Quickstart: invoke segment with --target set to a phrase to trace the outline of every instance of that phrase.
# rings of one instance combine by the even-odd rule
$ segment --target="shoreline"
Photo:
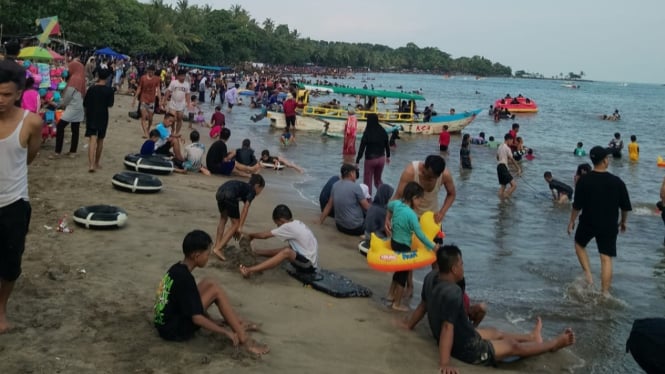
[[[251,334],[255,339],[271,346],[271,353],[258,360],[236,353],[227,339],[202,331],[186,343],[171,343],[160,339],[151,323],[155,290],[168,267],[182,258],[180,244],[185,234],[196,227],[214,235],[218,217],[214,196],[217,187],[229,178],[196,174],[160,176],[164,190],[150,195],[121,192],[111,188],[111,175],[124,169],[122,162],[125,154],[137,150],[141,143],[139,121],[128,119],[131,97],[116,95],[116,105],[110,112],[109,130],[102,163],[104,168],[95,173],[88,173],[82,140],[78,156],[73,159],[47,160],[54,143],[51,139],[30,168],[30,194],[33,213],[23,261],[23,273],[10,300],[8,315],[15,328],[0,339],[0,352],[8,351],[0,365],[1,372],[119,372],[166,373],[192,370],[203,373],[269,371],[279,373],[312,371],[326,373],[366,372],[375,373],[434,372],[438,367],[438,352],[425,321],[421,322],[414,333],[395,328],[394,320],[405,315],[388,311],[380,301],[389,283],[390,276],[370,270],[356,248],[359,238],[345,236],[337,232],[331,218],[322,225],[313,224],[320,214],[319,208],[299,193],[294,196],[294,182],[288,179],[295,171],[288,169],[275,176],[269,168],[261,171],[266,180],[266,188],[253,203],[245,226],[246,231],[261,231],[274,227],[270,215],[275,204],[286,203],[291,207],[295,218],[304,222],[312,229],[319,243],[319,262],[321,267],[344,275],[375,291],[371,298],[337,299],[301,285],[278,267],[245,281],[231,260],[221,263],[211,256],[208,267],[194,271],[195,278],[212,277],[222,284],[239,316],[262,323],[262,332]],[[99,203],[117,205],[125,209],[129,216],[127,226],[115,231],[93,231],[69,224],[75,230],[71,235],[54,231],[58,219],[81,206]],[[499,366],[503,372],[556,372],[580,366],[580,360],[568,350]],[[467,365],[455,360],[454,365],[466,373],[494,373],[495,369]],[[512,326],[491,315],[486,324],[514,330]],[[268,248],[282,242],[270,240],[255,242],[258,248]],[[240,139],[232,136],[234,144]]]

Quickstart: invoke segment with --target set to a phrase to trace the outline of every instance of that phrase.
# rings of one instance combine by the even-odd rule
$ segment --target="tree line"
[[[451,58],[450,54],[433,47],[420,48],[414,42],[395,49],[384,45],[363,43],[330,42],[301,37],[298,31],[284,24],[276,24],[270,17],[259,24],[241,5],[233,5],[229,10],[213,9],[209,6],[190,6],[187,0],[179,0],[175,6],[164,4],[163,0],[154,0],[150,3],[142,3],[137,0],[42,0],[38,1],[0,0],[0,21],[3,25],[5,34],[22,35],[37,35],[40,31],[35,24],[36,18],[58,15],[64,39],[95,48],[110,46],[119,52],[134,56],[172,58],[177,55],[183,61],[209,65],[235,65],[250,61],[281,65],[302,65],[311,64],[327,67],[351,67],[355,69],[368,68],[374,71],[404,71],[478,75],[483,76],[511,76],[511,68],[480,56]]]

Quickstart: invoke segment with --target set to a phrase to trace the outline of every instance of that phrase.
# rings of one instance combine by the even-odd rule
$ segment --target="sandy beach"
[[[184,235],[193,229],[202,229],[214,236],[218,215],[214,197],[216,188],[228,179],[197,174],[162,176],[163,192],[147,195],[122,192],[112,188],[111,177],[123,169],[123,155],[138,151],[142,142],[139,122],[128,117],[131,97],[118,95],[111,116],[101,170],[88,174],[85,143],[83,139],[77,158],[47,159],[53,151],[54,139],[48,142],[30,168],[30,194],[33,212],[23,263],[23,271],[9,304],[9,317],[14,327],[12,331],[0,336],[0,373],[214,373],[226,372],[249,373],[435,373],[438,368],[438,352],[425,319],[414,332],[397,329],[394,321],[404,315],[389,311],[380,301],[389,283],[390,275],[372,271],[356,250],[358,239],[338,234],[331,219],[323,225],[312,224],[319,215],[318,207],[298,198],[275,173],[265,172],[266,190],[252,203],[245,231],[260,231],[274,227],[270,215],[276,203],[287,202],[297,218],[308,224],[318,238],[320,267],[340,273],[373,290],[373,298],[337,299],[303,286],[278,268],[246,280],[237,272],[238,261],[250,259],[236,241],[228,252],[229,260],[223,264],[212,256],[207,268],[194,271],[195,278],[214,277],[224,287],[237,311],[243,317],[263,324],[261,332],[253,333],[254,338],[270,346],[272,352],[258,359],[235,350],[228,339],[202,332],[189,342],[175,343],[160,340],[152,324],[152,311],[156,288],[165,271],[182,258],[181,245]],[[125,228],[109,231],[86,230],[71,223],[74,233],[56,233],[57,220],[81,206],[109,203],[124,208],[130,217]],[[566,349],[559,352],[499,366],[501,372],[562,372],[579,365],[580,361]],[[454,361],[462,373],[491,373],[498,369],[475,367]],[[256,246],[264,248],[280,244],[275,241],[257,241]],[[486,324],[494,326],[491,310]],[[234,145],[241,140],[231,137]]]

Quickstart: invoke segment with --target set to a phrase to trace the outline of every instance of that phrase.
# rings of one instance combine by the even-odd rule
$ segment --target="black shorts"
[[[200,329],[200,327],[194,324],[191,318],[186,318],[184,317],[172,322],[174,326],[168,329],[162,328],[157,328],[159,334],[163,339],[171,341],[184,341],[188,340],[193,337],[194,333]]]
[[[441,152],[445,152],[448,151],[448,146],[446,145],[441,145],[440,143],[440,150]]]
[[[295,128],[296,120],[296,116],[286,116],[286,128],[288,128],[292,126]]]
[[[237,199],[231,199],[222,197],[222,198],[217,200],[217,204],[220,215],[225,215],[230,218],[235,219],[240,219],[239,203]]]
[[[31,215],[31,207],[28,201],[20,199],[10,205],[0,208],[0,279],[12,282],[19,278],[21,271],[21,262],[25,247],[25,238],[28,231]]]
[[[230,176],[232,173],[235,167],[235,160],[233,160],[226,162],[222,162],[218,164],[216,164],[208,165],[208,169],[212,174]]]
[[[497,173],[499,184],[503,186],[510,184],[511,184],[513,178],[508,169],[506,164],[501,163],[497,165]]]
[[[303,273],[312,273],[316,272],[316,268],[313,265],[307,258],[300,254],[301,253],[296,252],[296,257],[294,261],[291,261],[291,263],[298,272]]]
[[[233,108],[234,104],[233,104],[229,102],[228,101],[227,106],[230,110],[231,109]]]
[[[618,227],[614,227],[614,230],[605,231],[597,230],[586,224],[580,223],[575,233],[575,242],[583,247],[587,246],[591,239],[595,238],[599,253],[612,257],[616,257],[616,242],[618,234]]]
[[[495,353],[494,348],[490,341],[482,339],[478,336],[466,344],[463,352],[455,352],[454,357],[466,363],[476,365],[491,366],[495,365]]]
[[[355,236],[359,236],[364,234],[365,233],[365,229],[364,224],[361,226],[353,229],[349,229],[344,227],[340,225],[336,222],[336,228],[341,232],[347,235]]]
[[[157,154],[161,155],[172,156],[170,150],[172,147],[170,141],[168,141],[162,145],[156,149],[155,149],[154,153]]]
[[[108,125],[93,125],[89,123],[86,123],[86,127],[85,136],[86,137],[96,136],[99,139],[104,139],[105,137]]]

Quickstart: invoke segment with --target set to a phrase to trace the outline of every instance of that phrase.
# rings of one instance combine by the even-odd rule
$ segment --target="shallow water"
[[[471,146],[474,170],[461,172],[458,166],[459,135],[452,136],[451,153],[446,159],[455,179],[457,200],[445,218],[446,242],[458,244],[464,253],[467,283],[472,299],[487,300],[492,318],[502,319],[525,330],[530,329],[535,315],[543,317],[545,334],[551,336],[569,325],[577,332],[578,342],[571,350],[585,361],[585,367],[578,372],[602,373],[635,372],[639,370],[630,355],[625,354],[625,343],[634,318],[663,315],[665,308],[665,250],[662,243],[665,229],[654,208],[665,169],[656,168],[656,156],[665,154],[665,147],[660,140],[664,130],[665,116],[661,108],[665,95],[665,86],[586,81],[576,90],[561,87],[562,81],[454,78],[426,75],[370,74],[367,84],[390,91],[401,85],[407,90],[423,89],[427,102],[418,103],[420,108],[432,102],[440,114],[453,107],[458,111],[485,108],[507,93],[514,96],[520,93],[535,100],[540,108],[539,114],[517,116],[526,145],[535,149],[536,160],[522,162],[524,174],[511,201],[500,202],[496,195],[495,151],[481,146]],[[588,158],[575,158],[572,153],[577,141],[583,141],[587,151],[594,145],[606,145],[616,131],[621,133],[626,148],[631,134],[637,135],[641,153],[639,163],[630,163],[627,158],[611,161],[610,171],[621,177],[627,185],[634,209],[628,220],[628,231],[618,238],[618,256],[614,264],[613,297],[607,300],[601,298],[598,291],[584,287],[572,240],[566,232],[571,207],[554,205],[549,199],[550,193],[542,177],[544,171],[551,170],[555,177],[570,185],[578,163],[589,162]],[[249,137],[258,154],[264,147],[282,155],[306,168],[306,174],[300,175],[291,170],[279,173],[294,186],[294,199],[304,198],[317,205],[319,191],[329,177],[338,173],[341,162],[341,139],[323,138],[315,134],[298,133],[297,144],[281,149],[278,140],[280,133],[269,128],[267,119],[255,124],[248,119],[252,112],[245,107],[239,107],[226,119],[232,131],[231,145],[239,146],[242,138]],[[383,177],[385,183],[396,185],[403,167],[411,160],[422,160],[429,154],[438,154],[437,136],[402,136]],[[481,131],[500,140],[513,121],[493,122],[484,111],[466,130],[474,136]],[[599,285],[599,259],[593,242],[588,248],[596,281]],[[598,120],[598,115],[611,113],[617,107],[623,120],[615,122]],[[339,81],[345,84],[363,86],[359,79]],[[342,98],[342,105],[352,102],[352,98]]]

